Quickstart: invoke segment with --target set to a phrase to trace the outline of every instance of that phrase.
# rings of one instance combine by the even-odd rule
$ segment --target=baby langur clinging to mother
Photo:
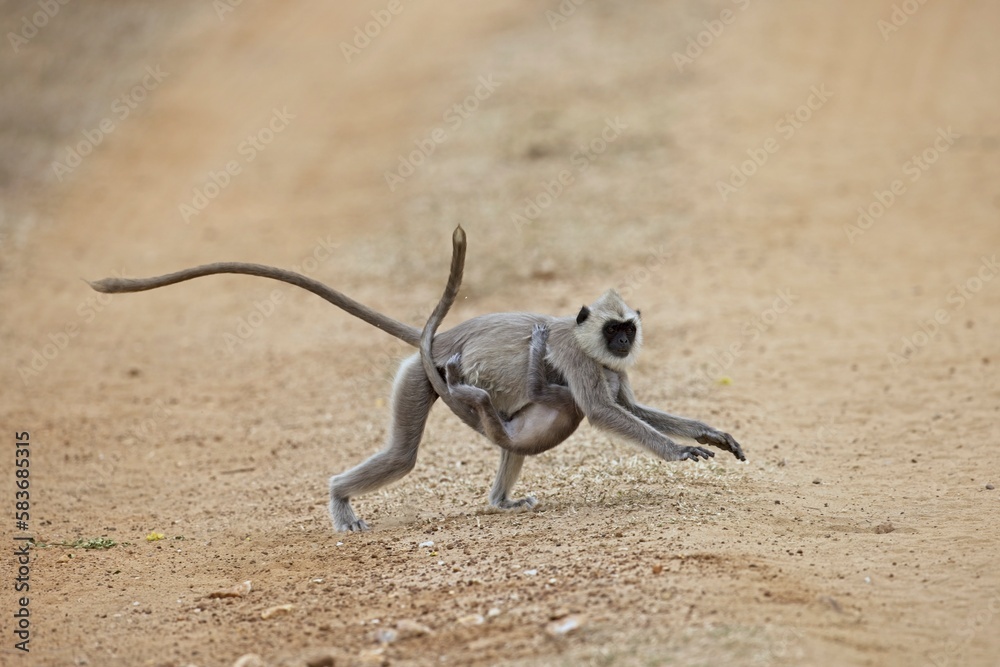
[[[373,310],[306,276],[274,267],[242,263],[214,263],[146,279],[107,278],[90,284],[95,290],[110,293],[143,291],[209,275],[225,273],[252,275],[283,281],[313,292],[342,309],[421,350],[403,361],[394,381],[389,438],[385,448],[357,466],[330,479],[330,512],[336,529],[342,531],[365,530],[369,526],[355,514],[349,499],[375,490],[406,475],[413,468],[429,411],[438,396],[466,423],[501,447],[500,466],[490,496],[491,504],[503,508],[535,505],[533,497],[513,500],[508,496],[520,473],[524,457],[551,449],[567,438],[585,417],[594,425],[637,443],[665,460],[697,460],[715,455],[706,448],[676,444],[669,435],[684,437],[728,451],[741,460],[746,460],[739,445],[732,437],[701,422],[671,415],[635,402],[626,371],[634,363],[642,340],[639,313],[629,308],[614,290],[606,293],[591,306],[584,306],[576,317],[559,318],[531,313],[499,313],[475,317],[439,334],[434,333],[457,294],[464,265],[465,235],[459,226],[454,235],[451,274],[444,295],[422,332]]]
[[[436,331],[456,298],[464,267],[465,243],[455,246],[450,275],[445,291],[422,331],[419,349],[423,367],[436,392],[450,409],[471,427],[501,448],[501,465],[490,495],[491,504],[502,509],[536,506],[537,500],[533,497],[510,499],[508,493],[519,473],[523,456],[543,452],[559,444],[575,431],[583,416],[566,385],[549,384],[544,361],[550,332],[544,324],[536,323],[532,330],[528,352],[526,371],[528,403],[512,416],[501,415],[494,405],[488,391],[463,382],[461,375],[461,353],[457,352],[448,359],[445,366],[446,382],[442,381],[440,370],[435,363],[432,347]],[[511,455],[521,455],[516,460]]]

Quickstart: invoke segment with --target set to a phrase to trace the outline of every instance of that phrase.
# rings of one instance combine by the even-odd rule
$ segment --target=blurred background
[[[682,664],[894,664],[986,664],[996,653],[995,495],[998,387],[1000,148],[999,6],[990,2],[595,1],[458,3],[398,0],[339,3],[205,0],[168,3],[43,1],[0,4],[0,348],[4,350],[0,416],[9,430],[37,432],[38,535],[51,543],[113,533],[133,547],[61,562],[62,553],[38,550],[40,649],[53,660],[159,664],[128,633],[177,626],[177,647],[160,656],[162,664],[230,664],[245,651],[292,663],[320,644],[362,661],[372,648],[363,623],[413,617],[437,631],[414,645],[392,645],[377,657],[407,665],[448,655],[462,664],[578,662],[631,665],[668,656]],[[80,279],[154,275],[217,260],[250,261],[297,269],[399,319],[421,326],[447,277],[450,231],[459,223],[470,237],[465,283],[447,324],[487,312],[521,309],[569,316],[611,286],[643,313],[646,347],[632,382],[644,402],[707,421],[737,436],[751,463],[671,467],[587,427],[561,449],[528,462],[521,486],[543,498],[542,512],[514,519],[484,509],[496,455],[440,408],[431,417],[422,461],[411,477],[357,505],[381,531],[352,540],[339,560],[325,514],[325,480],[382,446],[392,373],[409,349],[302,292],[245,277],[216,277],[142,295],[96,296]],[[272,587],[261,599],[216,607],[211,625],[200,624],[191,600],[223,579],[252,577]],[[398,551],[434,527],[438,543],[458,545],[446,570],[422,580]],[[249,623],[255,606],[286,599],[299,605],[301,632]],[[369,591],[391,582],[410,592],[388,601],[345,592],[359,575],[351,562],[375,550],[388,556],[365,567]],[[587,613],[587,637],[559,644],[543,628],[564,613]],[[140,536],[157,527],[198,540],[188,552],[154,550]],[[561,584],[540,590],[508,579],[540,561]],[[454,620],[496,605],[504,615],[473,632]],[[122,567],[141,579],[97,584]],[[522,554],[496,559],[498,535]]]

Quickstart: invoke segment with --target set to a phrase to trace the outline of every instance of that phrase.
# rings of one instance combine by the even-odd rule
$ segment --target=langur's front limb
[[[625,374],[621,372],[618,403],[626,410],[661,433],[691,438],[702,444],[710,445],[732,453],[739,461],[745,461],[746,458],[739,443],[729,434],[718,430],[700,421],[677,416],[637,403]]]

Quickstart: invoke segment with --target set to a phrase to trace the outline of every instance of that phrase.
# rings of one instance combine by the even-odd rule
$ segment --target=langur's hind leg
[[[367,523],[356,516],[350,504],[350,498],[370,492],[401,478],[412,470],[416,462],[418,449],[429,412],[437,396],[426,376],[417,355],[413,355],[403,362],[397,374],[392,393],[392,417],[389,441],[384,449],[357,466],[330,479],[330,514],[336,531],[360,531],[368,529]]]
[[[531,509],[537,505],[537,499],[531,495],[518,499],[509,499],[509,493],[519,477],[525,456],[506,450],[501,450],[500,465],[489,496],[490,504],[501,509],[512,509],[524,507]]]

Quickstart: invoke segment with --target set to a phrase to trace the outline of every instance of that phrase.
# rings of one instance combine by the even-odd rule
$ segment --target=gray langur
[[[714,456],[707,448],[677,445],[668,435],[684,437],[728,451],[741,460],[747,460],[734,437],[698,421],[675,416],[637,403],[625,372],[635,362],[642,340],[639,312],[630,309],[613,289],[572,317],[559,318],[529,313],[498,313],[475,317],[435,336],[435,331],[457,294],[464,262],[465,235],[459,226],[454,232],[451,274],[443,298],[422,331],[385,316],[306,276],[269,266],[241,263],[214,263],[146,279],[109,278],[89,283],[95,290],[108,293],[144,291],[208,275],[230,273],[267,277],[301,287],[422,351],[403,360],[393,385],[389,442],[385,448],[357,466],[330,479],[330,512],[336,531],[366,530],[369,526],[351,509],[350,498],[371,492],[406,475],[413,468],[429,411],[438,396],[467,424],[501,447],[501,463],[490,494],[491,504],[503,508],[535,505],[535,498],[509,499],[509,494],[520,473],[525,456],[540,453],[558,445],[574,431],[584,416],[595,426],[635,442],[665,460],[697,460]]]
[[[583,306],[575,318],[559,318],[528,313],[499,313],[472,318],[437,336],[433,334],[456,295],[448,287],[422,333],[420,353],[425,372],[437,392],[457,415],[502,448],[500,466],[490,493],[490,503],[503,509],[537,504],[533,496],[511,501],[508,494],[519,475],[525,457],[552,449],[572,434],[584,416],[595,426],[635,441],[665,460],[695,460],[715,456],[704,448],[677,445],[667,435],[688,437],[733,453],[741,462],[746,460],[739,444],[732,437],[701,422],[672,415],[637,403],[628,381],[627,370],[635,362],[642,342],[640,313],[629,308],[617,292],[611,289],[590,306]],[[437,370],[444,361],[447,382],[443,384]],[[449,287],[454,283],[454,265]]]

